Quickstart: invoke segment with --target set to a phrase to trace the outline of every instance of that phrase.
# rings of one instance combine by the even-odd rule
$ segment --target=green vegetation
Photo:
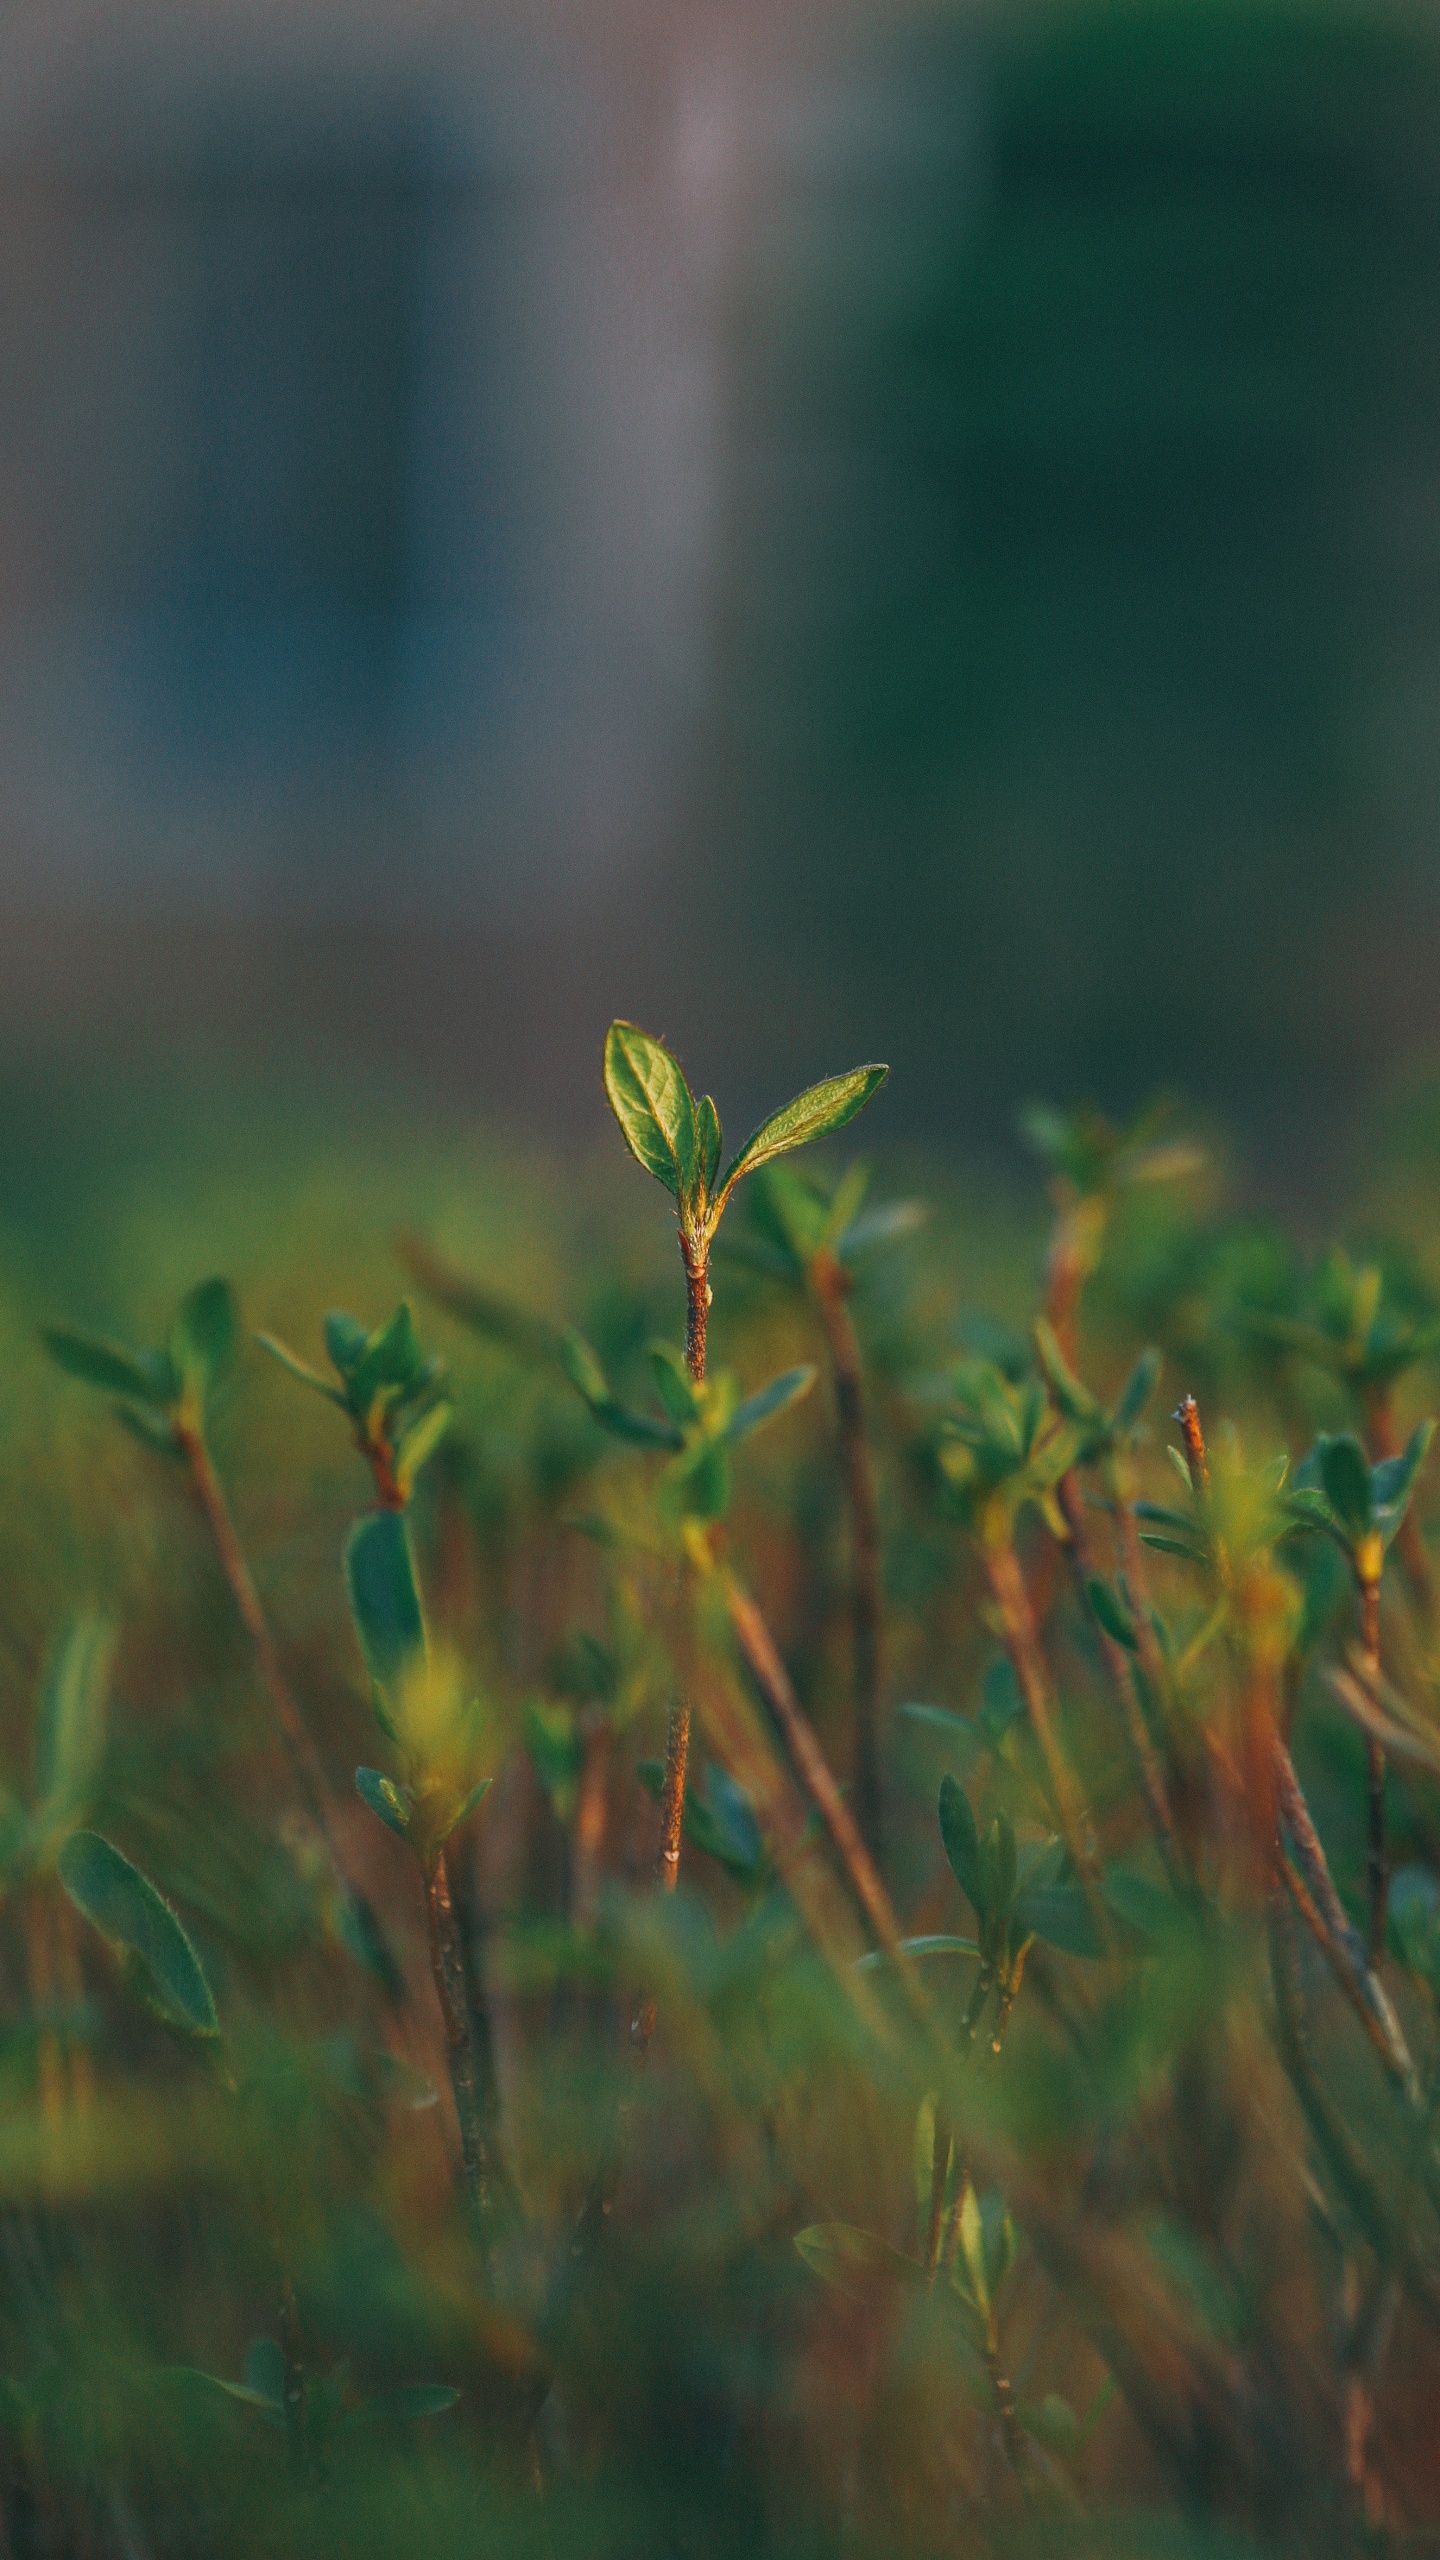
[[[1427,1408],[1440,1389],[1440,1253],[1423,1125],[1377,1170],[1346,1244],[1317,1257],[1227,1206],[1213,1151],[1164,1124],[1031,1111],[1049,1222],[932,1179],[919,1200],[834,1145],[883,1080],[874,1066],[815,1085],[725,1161],[718,1111],[649,1035],[613,1026],[604,1086],[628,1148],[669,1202],[615,1161],[567,1169],[479,1155],[395,1122],[167,1148],[161,1173],[114,1197],[79,1161],[48,1245],[6,1246],[0,1332],[7,1377],[0,2344],[5,2533],[14,2552],[752,2554],[1415,2549],[1432,2513],[1429,2407],[1440,2320],[1440,1671]]]

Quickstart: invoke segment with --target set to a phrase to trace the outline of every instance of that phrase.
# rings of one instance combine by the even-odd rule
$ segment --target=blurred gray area
[[[1026,1092],[1084,1087],[1118,1104],[1167,1079],[1296,1138],[1430,1044],[1440,930],[1440,53],[1423,15],[1301,6],[814,10],[81,6],[59,0],[0,20],[0,994],[10,1056],[349,1062],[549,1126],[587,1126],[603,1022],[627,1010],[675,1038],[738,1112],[855,1055],[893,1058],[892,1128],[985,1144]]]

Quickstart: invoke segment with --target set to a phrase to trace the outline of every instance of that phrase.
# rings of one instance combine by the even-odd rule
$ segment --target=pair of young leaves
[[[723,1516],[730,1497],[730,1449],[807,1393],[817,1376],[813,1366],[803,1365],[783,1373],[749,1398],[741,1398],[734,1373],[721,1370],[699,1384],[691,1379],[682,1357],[666,1344],[651,1345],[649,1359],[664,1418],[638,1413],[617,1400],[595,1352],[573,1331],[564,1338],[561,1355],[566,1374],[602,1428],[629,1444],[671,1452],[673,1464],[666,1474],[672,1514],[705,1521]]]
[[[190,1290],[181,1302],[164,1346],[137,1350],[86,1330],[67,1327],[43,1327],[41,1339],[54,1361],[68,1374],[113,1397],[120,1420],[148,1444],[176,1452],[182,1432],[202,1432],[207,1402],[214,1384],[233,1356],[239,1328],[234,1293],[225,1278],[211,1277]]]
[[[681,1231],[697,1262],[704,1260],[732,1191],[743,1177],[791,1150],[838,1132],[864,1108],[889,1072],[885,1065],[868,1064],[816,1084],[772,1115],[757,1128],[722,1174],[723,1138],[718,1110],[709,1094],[696,1101],[678,1062],[663,1044],[625,1020],[611,1024],[603,1055],[606,1093],[631,1154],[674,1198]]]

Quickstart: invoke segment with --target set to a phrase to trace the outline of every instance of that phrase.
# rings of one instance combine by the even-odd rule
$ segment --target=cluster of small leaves
[[[596,1353],[576,1332],[567,1334],[562,1355],[567,1376],[602,1429],[631,1445],[670,1453],[661,1484],[661,1513],[675,1520],[711,1521],[725,1515],[731,1495],[730,1454],[733,1448],[808,1393],[817,1375],[813,1366],[802,1365],[781,1374],[749,1397],[742,1397],[738,1378],[722,1369],[700,1382],[692,1381],[682,1357],[669,1344],[652,1344],[648,1359],[662,1413],[644,1414],[624,1405],[614,1394]]]
[[[727,1229],[721,1249],[726,1259],[793,1285],[804,1282],[824,1255],[849,1272],[871,1253],[914,1234],[927,1214],[923,1202],[906,1199],[864,1207],[872,1168],[857,1159],[832,1187],[784,1162],[767,1168],[747,1191],[748,1223],[741,1231]]]
[[[1059,1535],[1065,1535],[1054,1506],[1054,1488],[1076,1460],[1083,1444],[1082,1426],[1054,1409],[1041,1379],[1030,1375],[1013,1381],[994,1361],[968,1356],[955,1365],[949,1378],[949,1400],[935,1432],[935,1454],[947,1508],[984,1541],[1004,1543],[1012,1536],[1017,1517],[1028,1503],[1036,1506]]]
[[[98,1334],[70,1327],[44,1327],[41,1338],[54,1361],[68,1374],[112,1397],[118,1418],[148,1444],[170,1452],[180,1450],[185,1436],[203,1433],[210,1393],[233,1357],[239,1330],[234,1294],[227,1280],[215,1277],[200,1283],[183,1298],[163,1347],[136,1350]]]
[[[348,1312],[332,1311],[323,1322],[324,1342],[338,1383],[332,1383],[272,1334],[261,1333],[255,1338],[292,1376],[342,1410],[352,1422],[357,1445],[375,1470],[381,1500],[402,1509],[410,1499],[418,1471],[437,1448],[453,1418],[451,1405],[438,1394],[443,1364],[422,1352],[409,1303],[403,1301],[385,1324],[370,1332]]]

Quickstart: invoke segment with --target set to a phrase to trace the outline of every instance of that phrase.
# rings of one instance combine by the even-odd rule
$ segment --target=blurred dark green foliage
[[[26,1213],[2,1247],[6,1547],[0,2172],[5,2525],[17,2551],[393,2553],[418,2537],[518,2552],[1360,2549],[1378,2495],[1397,2550],[1435,2514],[1428,2418],[1440,2305],[1439,2172],[1424,2123],[1440,2065],[1440,1662],[1396,1529],[1402,1461],[1375,1448],[1377,1381],[1398,1451],[1433,1400],[1439,1256],[1423,1105],[1378,1136],[1341,1253],[1230,1210],[1214,1154],[1185,1141],[1152,1181],[1106,1182],[1075,1291],[1067,1258],[1095,1166],[1121,1162],[1096,1115],[1045,1119],[1051,1202],[991,1192],[887,1168],[763,1176],[716,1272],[712,1378],[702,1395],[678,1361],[684,1292],[664,1203],[614,1165],[526,1160],[389,1110],[327,1116],[172,1103],[119,1207],[104,1148],[58,1126],[45,1162],[66,1218]],[[178,1469],[43,1355],[42,1323],[162,1342],[197,1267],[233,1274],[240,1329],[205,1333],[206,1427],[277,1643],[345,1815],[342,1852],[403,1960],[399,2017],[380,1998],[266,1712],[254,1655]],[[721,1606],[732,1568],[755,1593],[807,1722],[843,1783],[855,1749],[851,1545],[825,1325],[796,1275],[829,1235],[846,1257],[882,1523],[884,1882],[905,1944],[873,1944],[851,1876]],[[424,1891],[442,1839],[502,2188],[483,2255],[456,2197],[447,2051],[427,1983]],[[386,1504],[351,1395],[363,1334],[404,1415],[454,1406],[401,1508]],[[649,1889],[661,1733],[681,1665],[697,1714],[678,1893]],[[1290,1887],[1255,1889],[1263,1714],[1288,1735],[1323,1866],[1279,1807]],[[1365,1970],[1366,1750],[1386,1749],[1390,1930],[1379,1983]],[[331,1396],[308,1394],[251,1346],[253,1330],[308,1348],[334,1306],[357,1308]],[[1347,1554],[1373,1521],[1383,1544],[1381,1685],[1367,1689]],[[1119,1660],[1158,1760],[1175,1838],[1155,1835],[1114,1677]],[[562,2282],[588,2190],[619,2121],[622,2152],[604,2239]],[[1054,1762],[994,1559],[1011,1553],[1033,1621]],[[1189,1388],[1209,1436],[1203,1488],[1161,1416]],[[1380,2416],[1353,2477],[1343,2456],[1357,2370]],[[341,1570],[357,1515],[390,1578],[351,1568],[362,1661]],[[687,1631],[673,1558],[717,1543]],[[1063,1486],[1081,1482],[1093,1573],[1074,1574]],[[624,2051],[637,1992],[659,2019],[643,2075]],[[724,1450],[728,1484],[692,1499],[692,1444]],[[1137,1493],[1148,1589],[1118,1536]],[[418,1870],[404,1843],[437,1769]],[[1435,1496],[1417,1476],[1420,1569]],[[734,1427],[774,1379],[764,1431]],[[401,1237],[415,1294],[396,1319]]]

